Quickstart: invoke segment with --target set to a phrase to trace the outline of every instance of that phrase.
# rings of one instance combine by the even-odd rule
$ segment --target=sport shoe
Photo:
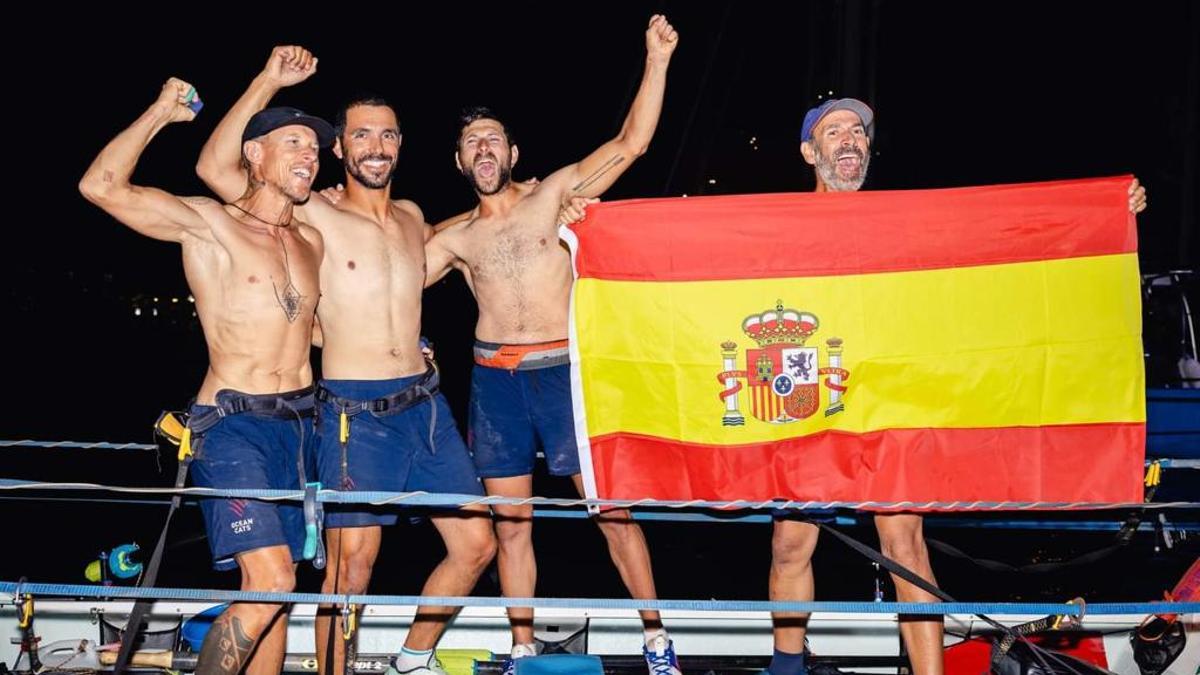
[[[536,649],[533,645],[522,644],[518,644],[513,646],[510,656],[504,660],[503,664],[502,675],[515,675],[516,660],[530,656],[537,656]]]
[[[390,660],[390,666],[384,675],[449,675],[442,667],[442,665],[435,655],[428,664],[407,670],[400,671],[397,667],[397,656],[393,655]]]
[[[673,642],[664,635],[659,635],[642,648],[650,675],[682,675],[673,646]]]

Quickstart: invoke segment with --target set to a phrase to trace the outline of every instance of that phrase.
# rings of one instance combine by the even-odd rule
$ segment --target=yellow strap
[[[184,427],[180,437],[179,451],[177,457],[178,461],[182,462],[192,457],[191,436],[191,431],[189,427]]]
[[[357,613],[355,604],[350,604],[348,613],[344,620],[343,638],[348,641],[352,638],[356,629],[356,621]]]
[[[1161,463],[1156,460],[1151,463],[1147,468],[1146,475],[1144,481],[1145,487],[1154,487],[1160,484],[1161,478]]]
[[[343,411],[340,415],[340,430],[339,435],[340,443],[345,444],[348,440],[350,431],[349,426],[349,416]]]
[[[21,608],[21,615],[18,622],[18,627],[22,629],[29,627],[33,612],[33,597],[27,594]]]

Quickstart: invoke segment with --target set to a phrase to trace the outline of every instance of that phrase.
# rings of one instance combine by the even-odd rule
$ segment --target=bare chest
[[[424,237],[420,224],[388,222],[382,225],[368,222],[356,222],[326,236],[325,262],[322,268],[323,284],[334,290],[347,287],[377,287],[414,283],[419,288],[423,282],[425,270]]]
[[[475,282],[500,281],[519,279],[539,275],[547,270],[567,263],[569,259],[566,251],[562,248],[551,224],[514,217],[504,221],[475,223],[465,259],[470,268],[471,275]]]

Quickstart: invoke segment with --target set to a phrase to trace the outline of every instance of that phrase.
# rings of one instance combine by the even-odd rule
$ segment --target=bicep
[[[156,188],[132,186],[126,190],[101,204],[105,211],[130,228],[142,234],[159,240],[180,242],[187,234],[204,235],[211,228],[195,207],[211,204],[212,200],[197,197],[181,198]]]
[[[219,197],[226,202],[231,202],[237,200],[246,192],[248,185],[248,175],[244,167],[239,164],[236,169],[223,170],[214,172],[198,172],[204,183]]]
[[[440,233],[428,240],[425,245],[426,271],[424,287],[428,287],[445,277],[453,267],[457,265],[459,259],[446,244],[446,235]]]

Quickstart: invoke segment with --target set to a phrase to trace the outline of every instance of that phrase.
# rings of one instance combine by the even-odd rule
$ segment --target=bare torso
[[[421,298],[425,273],[424,220],[412,202],[397,201],[391,204],[387,218],[381,223],[353,212],[349,200],[343,200],[336,208],[315,193],[311,202],[299,211],[323,234],[326,249],[320,272],[322,298],[318,310],[323,336],[322,375],[331,379],[389,379],[420,373],[426,367],[418,345],[421,323]]]
[[[314,229],[296,220],[289,227],[253,226],[239,221],[217,202],[201,198],[190,203],[211,226],[211,237],[187,237],[183,243],[184,269],[206,339],[209,355],[209,367],[197,398],[199,404],[212,404],[217,390],[230,389],[252,394],[276,393],[300,389],[313,383],[309,355],[313,316],[319,295],[318,270],[322,254],[321,236]]]
[[[536,186],[514,183],[511,187],[521,192],[521,199],[505,214],[483,215],[451,225],[438,234],[461,262],[459,264],[476,298],[480,310],[475,336],[482,341],[513,344],[558,340],[567,338],[569,293],[572,276],[569,253],[559,240],[557,230],[559,203],[555,195]]]

